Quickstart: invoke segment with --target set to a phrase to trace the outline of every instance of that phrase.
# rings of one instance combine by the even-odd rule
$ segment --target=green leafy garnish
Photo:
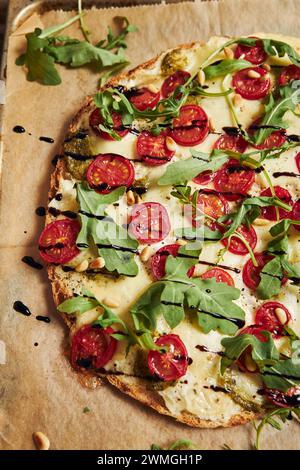
[[[227,74],[236,72],[243,69],[254,66],[250,62],[240,59],[225,59],[218,63],[209,66],[204,69],[205,76],[207,80],[227,75]]]
[[[287,55],[291,62],[296,65],[300,67],[300,56],[297,51],[293,47],[288,44],[284,42],[272,39],[262,39],[262,43],[265,50],[268,55],[273,56],[283,57]]]
[[[265,426],[265,425],[269,425],[278,430],[282,429],[281,423],[285,424],[287,420],[290,420],[294,415],[298,419],[300,419],[300,408],[275,408],[265,415],[258,425],[254,425],[256,432],[256,437],[254,447],[256,450],[260,450],[260,440],[261,434]],[[281,424],[277,419],[274,418],[280,418]]]
[[[152,444],[151,446],[151,450],[183,450],[187,449],[187,450],[196,448],[196,446],[192,441],[185,439],[179,439],[174,442],[168,447],[165,449],[160,446],[157,444]]]
[[[79,213],[81,221],[81,229],[77,238],[77,246],[82,250],[88,249],[91,244],[97,248],[99,255],[103,257],[105,261],[105,267],[108,271],[115,272],[129,276],[135,276],[138,272],[138,267],[134,259],[134,254],[137,252],[138,242],[130,237],[126,229],[116,224],[113,219],[106,214],[106,208],[108,205],[118,201],[123,195],[125,191],[124,187],[119,188],[107,194],[102,195],[89,188],[86,183],[77,183],[76,187],[77,191],[77,198],[80,208]]]

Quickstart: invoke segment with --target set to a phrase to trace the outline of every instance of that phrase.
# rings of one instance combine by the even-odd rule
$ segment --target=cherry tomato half
[[[162,279],[165,275],[165,268],[167,257],[171,255],[176,258],[180,247],[180,245],[176,244],[171,244],[162,247],[152,256],[151,261],[151,267],[153,275],[156,279]],[[193,274],[196,267],[192,266],[187,273],[188,277],[192,277]]]
[[[292,212],[290,216],[291,219],[295,220],[300,221],[300,200],[299,200],[295,202],[293,206]],[[293,225],[294,228],[298,231],[300,231],[300,225]]]
[[[274,186],[275,194],[281,201],[291,206],[292,206],[292,197],[288,190],[280,186]],[[274,206],[270,206],[266,207],[261,207],[261,217],[268,220],[275,221],[276,219],[276,210]],[[279,208],[279,213],[280,219],[288,218],[290,213],[283,209]],[[261,192],[260,196],[272,197],[271,189],[267,188]]]
[[[254,183],[255,179],[255,174],[254,170],[242,165],[236,160],[231,159],[217,171],[215,175],[213,183],[215,190],[221,193],[228,193],[223,195],[226,199],[230,201],[234,201],[240,199],[243,195],[247,195],[247,193]]]
[[[271,82],[269,77],[264,76],[268,73],[264,68],[260,67],[253,68],[249,68],[241,70],[235,73],[233,77],[233,86],[236,92],[241,95],[244,99],[251,100],[257,100],[265,97],[269,93],[271,86]],[[253,78],[248,75],[250,70],[257,72],[261,76],[258,78]]]
[[[142,243],[149,244],[154,244],[164,239],[168,234],[170,232],[171,226],[168,213],[164,206],[157,202],[147,202],[145,203],[135,205],[130,216],[129,226],[129,230],[133,236],[135,238]]]
[[[295,160],[298,172],[300,172],[300,152],[295,156]]]
[[[215,278],[217,282],[221,282],[225,283],[229,286],[233,287],[235,286],[234,281],[230,274],[220,268],[216,267],[211,269],[210,269],[201,275],[201,279],[206,279]]]
[[[150,351],[148,355],[148,367],[152,375],[163,381],[174,381],[185,375],[188,367],[188,355],[186,347],[178,335],[172,334],[169,334],[162,336],[155,342],[157,346],[165,347],[168,352]]]
[[[249,46],[242,44],[238,44],[236,48],[234,56],[237,59],[243,56],[244,60],[248,61],[255,65],[258,65],[262,63],[266,60],[268,56],[263,47],[263,42],[259,39],[257,39],[254,46]],[[255,39],[257,38],[251,37],[251,39]]]
[[[171,160],[175,153],[175,152],[168,149],[166,143],[167,132],[162,132],[157,136],[152,135],[150,132],[144,131],[138,136],[137,142],[137,155],[142,159],[144,163],[150,166],[155,166],[164,164]]]
[[[262,329],[269,331],[275,336],[277,337],[281,335],[283,330],[283,327],[287,325],[291,319],[291,315],[287,308],[282,304],[278,302],[266,302],[258,309],[255,316],[255,320],[256,324],[261,326]],[[276,313],[276,309],[281,309],[285,316],[285,321],[284,319],[283,323]]]
[[[197,204],[201,212],[210,217],[216,219],[229,212],[229,206],[227,200],[223,196],[216,193],[212,190],[207,189],[199,192]],[[195,216],[193,213],[193,226],[197,226],[197,221],[195,220]]]
[[[260,282],[261,278],[260,279],[260,274],[263,268],[273,257],[266,253],[256,253],[255,256],[258,266],[254,266],[254,265],[251,259],[248,260],[244,266],[242,275],[244,284],[251,289],[255,290],[258,286]],[[281,285],[286,284],[288,278],[282,278]]]
[[[249,228],[244,225],[240,225],[236,231],[241,234],[245,239],[253,251],[255,247],[257,242],[257,236],[254,228],[251,225]],[[232,253],[239,255],[244,255],[248,254],[248,250],[242,240],[235,236],[232,236],[228,249]],[[226,238],[221,240],[222,244],[227,247],[228,243],[228,239]]]
[[[159,101],[160,97],[160,92],[155,93],[151,91],[147,88],[143,87],[133,91],[129,90],[129,100],[134,107],[138,110],[140,111],[144,111],[147,109],[152,109],[156,106]]]
[[[296,407],[300,407],[300,386],[290,387],[287,392],[285,392],[275,389],[270,389],[266,388],[264,391],[264,395],[276,406],[285,408]]]
[[[90,187],[94,189],[101,194],[105,194],[121,186],[130,186],[133,182],[135,178],[135,173],[134,168],[130,161],[120,155],[107,153],[109,154],[98,155],[96,159],[89,165],[86,176]]]
[[[99,369],[106,365],[113,356],[116,350],[117,344],[117,340],[110,335],[115,331],[111,328],[104,328],[94,327],[90,325],[86,325],[77,330],[72,339],[71,354],[71,363],[74,368],[83,368],[87,369],[90,368]]]
[[[98,108],[97,108],[90,114],[89,121],[90,127],[92,128],[96,135],[106,140],[114,140],[114,138],[109,134],[99,129],[99,125],[103,123],[103,119]],[[124,129],[123,126],[121,115],[115,112],[112,112],[113,129],[121,138],[125,136],[129,131],[128,129]]]
[[[182,85],[190,78],[190,74],[187,72],[182,70],[178,70],[164,80],[161,91],[163,98],[168,98],[174,91],[178,86]]]
[[[57,220],[47,225],[42,232],[39,238],[39,247],[40,255],[47,263],[63,264],[72,260],[80,252],[76,245],[76,240],[81,227],[77,220],[63,219],[61,220]]]
[[[237,136],[234,135],[222,134],[217,140],[214,145],[215,150],[216,149],[225,150],[230,150],[234,152],[240,153],[244,153],[246,149],[248,144],[241,135],[237,135]]]
[[[299,80],[300,78],[300,67],[297,66],[293,64],[293,65],[286,66],[280,74],[278,78],[278,82],[279,86],[283,86],[287,85],[290,81],[295,80]]]
[[[194,178],[193,177],[193,182],[200,185],[204,185],[208,184],[213,181],[214,177],[215,174],[212,171],[208,170],[201,173]]]
[[[200,143],[205,139],[208,134],[209,127],[208,124],[208,118],[204,110],[200,106],[194,105],[183,105],[180,110],[179,116],[173,120],[173,128],[170,132],[171,137],[180,145],[185,146],[194,146]]]

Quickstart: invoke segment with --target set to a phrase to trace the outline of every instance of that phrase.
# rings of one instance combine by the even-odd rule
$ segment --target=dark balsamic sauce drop
[[[41,270],[42,268],[43,270],[43,265],[36,261],[35,261],[33,257],[29,256],[25,256],[22,258],[22,262],[23,262],[29,266],[35,269]]]
[[[39,321],[45,322],[46,323],[50,323],[51,319],[47,316],[38,315],[37,317],[36,315],[36,319]]]
[[[42,206],[38,207],[35,211],[36,215],[40,216],[44,216],[46,215],[46,211],[45,207]]]
[[[50,144],[54,143],[54,139],[50,137],[42,136],[38,138],[40,139],[38,140],[48,143],[52,143]]]
[[[17,300],[18,301],[15,301],[13,305],[13,309],[17,312],[20,313],[25,316],[30,316],[31,314],[31,312],[27,306],[21,301]]]
[[[20,134],[25,133],[26,131],[24,127],[19,125],[17,125],[13,128],[13,132]]]

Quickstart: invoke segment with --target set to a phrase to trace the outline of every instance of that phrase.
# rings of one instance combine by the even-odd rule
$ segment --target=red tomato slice
[[[233,136],[226,134],[222,134],[215,143],[214,146],[215,149],[226,150],[230,150],[234,152],[240,153],[244,153],[246,149],[248,144],[241,135]]]
[[[113,356],[116,350],[117,344],[117,340],[110,335],[115,331],[111,328],[104,328],[94,327],[90,325],[87,325],[80,328],[74,335],[72,339],[71,354],[71,363],[74,368],[83,368],[87,369],[90,368],[99,369],[106,365]]]
[[[212,190],[202,190],[199,194],[197,203],[201,212],[210,217],[216,219],[229,212],[229,206],[225,198],[221,195],[217,194]],[[197,225],[197,221],[195,219],[195,214],[193,214],[193,219],[192,223],[194,227]]]
[[[63,264],[68,262],[74,258],[80,252],[76,245],[76,240],[81,227],[77,220],[63,219],[61,220],[57,220],[47,225],[42,232],[39,238],[39,247],[40,255],[47,263]]]
[[[162,279],[165,275],[165,267],[168,255],[170,255],[176,258],[178,254],[178,251],[181,245],[175,244],[172,244],[161,247],[152,257],[151,260],[151,265],[153,276],[157,279]],[[194,266],[189,269],[188,274],[187,272],[188,277],[192,277],[194,272],[195,268]]]
[[[225,283],[229,286],[233,287],[235,286],[234,281],[230,274],[228,273],[224,270],[220,268],[217,267],[215,268],[210,269],[201,275],[201,279],[206,279],[215,278],[217,282],[221,282]]]
[[[164,80],[161,91],[163,98],[168,98],[174,91],[177,87],[184,84],[190,77],[190,73],[186,72],[187,71],[178,70]]]
[[[145,86],[134,91],[129,90],[129,100],[134,107],[138,110],[140,111],[144,111],[147,109],[152,109],[156,106],[159,101],[160,97],[160,92],[154,93],[152,92],[147,88]]]
[[[121,186],[130,186],[133,182],[135,178],[135,173],[134,168],[130,161],[120,155],[107,153],[109,154],[100,154],[88,167],[86,176],[90,187],[94,189],[101,194],[106,194],[115,189]]]
[[[204,185],[208,184],[213,181],[214,177],[215,174],[211,171],[209,170],[201,173],[194,178],[193,177],[193,182],[200,185]]]
[[[157,136],[152,135],[150,132],[144,131],[139,136],[137,140],[137,153],[139,157],[143,160],[143,162],[150,166],[155,166],[164,164],[171,160],[175,153],[175,151],[172,151],[167,148],[166,143],[167,132],[162,132]]]
[[[278,82],[279,86],[284,86],[288,84],[291,80],[299,80],[300,78],[300,67],[297,66],[293,64],[286,67],[283,70],[280,74],[278,78]]]
[[[299,172],[300,172],[300,152],[296,155],[295,159],[296,165]]]
[[[245,225],[241,225],[236,231],[241,234],[246,240],[250,246],[253,251],[257,243],[257,236],[254,228],[251,225],[248,229]],[[249,253],[244,243],[238,237],[234,236],[230,239],[230,244],[228,250],[232,253],[239,255],[245,255]],[[228,239],[226,238],[220,241],[227,247],[228,243]]]
[[[205,139],[208,134],[209,127],[208,124],[208,118],[204,110],[200,106],[194,105],[186,105],[181,107],[180,112],[178,117],[173,120],[173,128],[170,132],[170,134],[177,144],[184,146],[194,146],[200,143]]]
[[[270,78],[266,77],[265,79],[261,78],[267,74],[267,72],[264,68],[260,67],[254,67],[241,70],[234,74],[233,79],[233,86],[236,92],[241,95],[244,99],[251,100],[257,100],[262,98],[266,96],[269,92],[271,87],[271,83]],[[260,74],[260,78],[252,78],[247,75],[250,69]]]
[[[285,142],[286,140],[286,132],[283,130],[279,130],[271,133],[261,144],[253,146],[255,147],[255,148],[260,150],[264,150],[281,147]]]
[[[231,159],[217,171],[213,181],[214,187],[218,192],[223,193],[229,193],[224,195],[228,201],[233,201],[240,199],[243,195],[247,195],[247,193],[252,186],[255,180],[255,174],[254,170],[242,165],[236,160]]]
[[[300,221],[300,200],[299,200],[294,203],[292,212],[290,216],[291,219],[295,220]],[[293,225],[294,228],[298,231],[300,231],[300,225]]]
[[[243,353],[239,358],[237,361],[237,363],[240,369],[245,372],[250,373],[256,373],[260,370],[259,369],[257,365],[255,370],[250,370],[247,366],[247,356],[251,355],[252,348],[250,345]],[[247,334],[254,335],[259,341],[263,342],[267,342],[267,338],[263,335],[262,331],[263,329],[259,326],[255,325],[251,325],[247,327],[240,331],[239,335],[243,334]]]
[[[148,202],[135,205],[130,216],[129,229],[134,238],[135,238],[142,243],[149,244],[154,244],[164,239],[168,234],[170,232],[171,226],[168,213],[164,206],[157,202]]]
[[[255,290],[258,286],[260,282],[261,278],[260,279],[260,274],[263,268],[273,257],[265,253],[256,253],[255,258],[259,266],[254,266],[251,259],[248,260],[244,266],[242,275],[244,284],[251,289]],[[280,285],[285,285],[287,281],[287,278],[283,278]]]
[[[285,408],[296,407],[300,407],[300,386],[295,386],[297,387],[292,387],[286,392],[281,391],[276,389],[270,389],[266,388],[264,391],[264,395],[276,406]]]
[[[288,190],[279,186],[274,186],[275,194],[281,201],[291,206],[292,206],[292,197]],[[274,206],[265,207],[261,208],[261,217],[272,221],[276,221],[276,210]],[[280,208],[279,213],[280,219],[287,218],[289,217],[290,213],[285,210]],[[260,196],[272,197],[271,189],[267,188],[261,192]]]
[[[155,343],[158,346],[167,348],[167,352],[163,353],[151,350],[148,355],[148,367],[152,375],[163,381],[174,381],[185,375],[188,367],[188,355],[186,347],[178,335],[172,334],[162,335]]]
[[[255,65],[258,65],[262,63],[266,60],[268,56],[263,47],[262,41],[258,39],[257,40],[254,46],[249,46],[241,44],[238,44],[234,54],[237,59],[241,57],[243,55],[244,60],[246,60],[250,62]],[[253,38],[254,40],[254,37],[250,37]]]
[[[90,114],[89,121],[89,125],[98,136],[106,140],[115,140],[112,136],[105,132],[99,129],[99,124],[103,124],[103,119],[98,108],[97,108]],[[124,129],[123,126],[121,115],[115,112],[112,112],[113,127],[114,131],[122,138],[130,131],[128,129]]]
[[[281,336],[284,325],[285,327],[291,319],[290,313],[284,305],[278,302],[266,302],[258,309],[255,316],[255,320],[256,324],[260,325],[262,329],[269,331],[276,337]],[[282,323],[277,317],[276,312],[277,307],[283,310],[286,316],[286,320]]]

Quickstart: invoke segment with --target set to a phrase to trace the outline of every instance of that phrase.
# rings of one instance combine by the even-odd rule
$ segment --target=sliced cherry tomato
[[[204,185],[208,184],[213,181],[214,177],[214,173],[212,171],[208,170],[201,173],[194,178],[193,177],[193,182],[200,185]]]
[[[177,144],[184,146],[194,146],[200,143],[205,139],[208,134],[209,127],[208,124],[208,118],[204,110],[200,106],[194,105],[183,105],[180,110],[179,116],[173,120],[173,128],[170,132],[170,134]]]
[[[257,373],[259,370],[258,366],[252,363],[252,360],[251,363],[253,365],[253,369],[252,370],[252,366],[250,370],[248,363],[249,365],[249,355],[250,357],[250,361],[252,358],[251,354],[252,348],[250,345],[242,354],[237,361],[237,363],[241,370],[248,373]],[[260,326],[256,325],[251,325],[247,327],[240,331],[239,335],[245,334],[254,335],[259,341],[263,342],[267,342],[267,339],[262,332],[263,330]]]
[[[76,240],[81,227],[77,220],[63,219],[61,220],[57,220],[47,225],[44,229],[39,238],[39,247],[40,255],[47,263],[63,264],[68,262],[74,258],[80,252],[76,245]]]
[[[237,48],[236,48],[234,56],[238,59],[239,58],[243,55],[244,60],[248,61],[255,65],[258,65],[262,63],[266,60],[268,56],[263,47],[263,42],[259,39],[257,39],[254,46],[249,46],[242,44],[238,44]],[[255,37],[251,37],[251,39],[256,39]]]
[[[288,190],[280,186],[274,186],[275,194],[281,201],[291,206],[292,206],[292,197]],[[276,221],[276,210],[274,206],[265,207],[261,208],[261,217],[272,221]],[[280,219],[287,218],[290,216],[290,212],[283,209],[279,208],[279,213]],[[270,187],[261,192],[260,196],[272,197],[272,193]]]
[[[222,134],[215,143],[214,146],[215,149],[226,150],[230,150],[234,152],[240,153],[244,153],[246,149],[248,144],[241,135],[237,135],[237,136],[234,135]]]
[[[117,340],[110,335],[115,331],[111,328],[104,328],[94,327],[90,325],[85,325],[78,330],[74,335],[72,339],[71,354],[71,362],[74,368],[83,368],[87,369],[90,368],[99,369],[106,365],[113,356],[116,350],[117,344]]]
[[[278,78],[278,82],[279,86],[283,86],[287,85],[290,81],[295,80],[299,80],[300,78],[300,67],[297,66],[293,64],[293,65],[286,66],[280,74]]]
[[[201,279],[206,279],[215,278],[217,282],[221,282],[225,283],[229,286],[233,287],[235,286],[234,281],[230,274],[228,273],[224,270],[218,267],[210,269],[201,275]]]
[[[272,332],[274,336],[279,337],[282,333],[283,327],[287,325],[291,319],[290,313],[286,307],[282,304],[278,302],[266,302],[258,309],[255,316],[255,320],[256,324],[261,326],[262,329]],[[276,314],[276,309],[281,309],[284,313],[286,318],[283,324],[279,319]]]
[[[157,136],[152,135],[150,132],[144,131],[139,136],[137,140],[137,153],[139,157],[143,160],[143,162],[150,166],[155,166],[164,164],[171,160],[175,153],[167,148],[166,143],[167,132],[162,132]]]
[[[152,256],[151,261],[151,265],[153,276],[157,279],[162,279],[165,275],[165,267],[168,255],[170,255],[176,258],[180,247],[180,245],[176,244],[171,244],[162,247]],[[187,273],[188,277],[192,277],[193,274],[196,267],[192,266]]]
[[[292,212],[290,216],[291,219],[295,220],[300,221],[300,200],[299,200],[295,202],[293,206]],[[298,231],[300,231],[300,225],[293,225],[294,228]]]
[[[280,147],[285,143],[286,139],[286,134],[285,130],[279,130],[271,133],[261,144],[253,146],[257,149],[260,150],[266,150],[274,148],[278,148]]]
[[[249,68],[238,71],[233,77],[233,86],[236,92],[241,95],[244,99],[251,100],[257,100],[262,98],[266,96],[269,92],[271,87],[271,82],[269,77],[263,78],[267,73],[265,69],[261,67],[257,67],[253,68]],[[260,78],[251,78],[248,74],[250,70],[257,72],[260,76]]]
[[[257,241],[257,236],[254,228],[251,225],[249,228],[244,225],[240,225],[236,231],[241,234],[245,239],[248,243],[252,250],[255,248]],[[232,253],[239,255],[244,255],[248,254],[248,250],[242,240],[235,236],[232,236],[228,249]],[[228,239],[226,238],[221,240],[222,244],[226,246],[228,245]]]
[[[190,78],[190,74],[187,72],[182,70],[178,70],[164,80],[161,91],[163,98],[168,98],[174,91],[178,86],[182,85]]]
[[[167,348],[167,352],[150,351],[148,355],[148,367],[152,375],[163,381],[174,381],[185,375],[188,367],[188,355],[186,347],[178,335],[172,334],[162,335],[155,343],[158,346]]]
[[[266,388],[264,391],[264,395],[275,405],[279,407],[287,408],[300,407],[300,386],[290,387],[287,392],[285,392],[275,389],[270,389]]]
[[[300,152],[296,155],[295,160],[298,172],[300,172]]]
[[[114,138],[109,134],[99,129],[99,125],[103,123],[103,119],[98,108],[97,108],[90,114],[89,121],[90,126],[97,135],[102,138],[106,140],[114,140]],[[113,129],[121,138],[125,136],[129,131],[128,129],[124,129],[123,126],[121,115],[115,112],[112,112]]]
[[[242,275],[244,284],[251,289],[255,290],[258,286],[260,282],[261,278],[260,279],[260,274],[263,268],[273,257],[265,253],[256,253],[255,256],[258,266],[254,266],[254,265],[251,259],[248,260],[244,266]],[[285,285],[287,281],[287,278],[283,278],[280,285]]]
[[[164,239],[168,234],[170,232],[171,226],[168,213],[164,206],[157,202],[148,202],[135,205],[130,216],[129,229],[134,238],[135,238],[142,243],[149,244],[154,244]]]
[[[144,87],[143,87],[136,90],[132,91],[129,90],[129,100],[134,107],[138,110],[140,111],[144,111],[147,109],[152,109],[156,106],[159,101],[160,97],[160,92],[155,93],[151,92],[148,88]]]
[[[88,182],[91,187],[101,194],[105,194],[121,186],[130,186],[133,182],[135,178],[135,173],[134,168],[130,161],[120,155],[107,153],[107,154],[98,155],[96,159],[89,165],[86,176]]]
[[[242,165],[236,160],[231,159],[217,171],[213,181],[214,187],[218,192],[222,193],[225,198],[230,201],[234,201],[240,199],[244,195],[246,195],[249,190],[252,186],[255,180],[255,174],[254,170]]]
[[[202,190],[199,194],[197,203],[201,212],[210,217],[216,219],[229,212],[229,206],[226,200],[223,196],[216,193],[212,190]],[[195,214],[193,214],[193,223],[194,228],[197,224],[195,218]]]

